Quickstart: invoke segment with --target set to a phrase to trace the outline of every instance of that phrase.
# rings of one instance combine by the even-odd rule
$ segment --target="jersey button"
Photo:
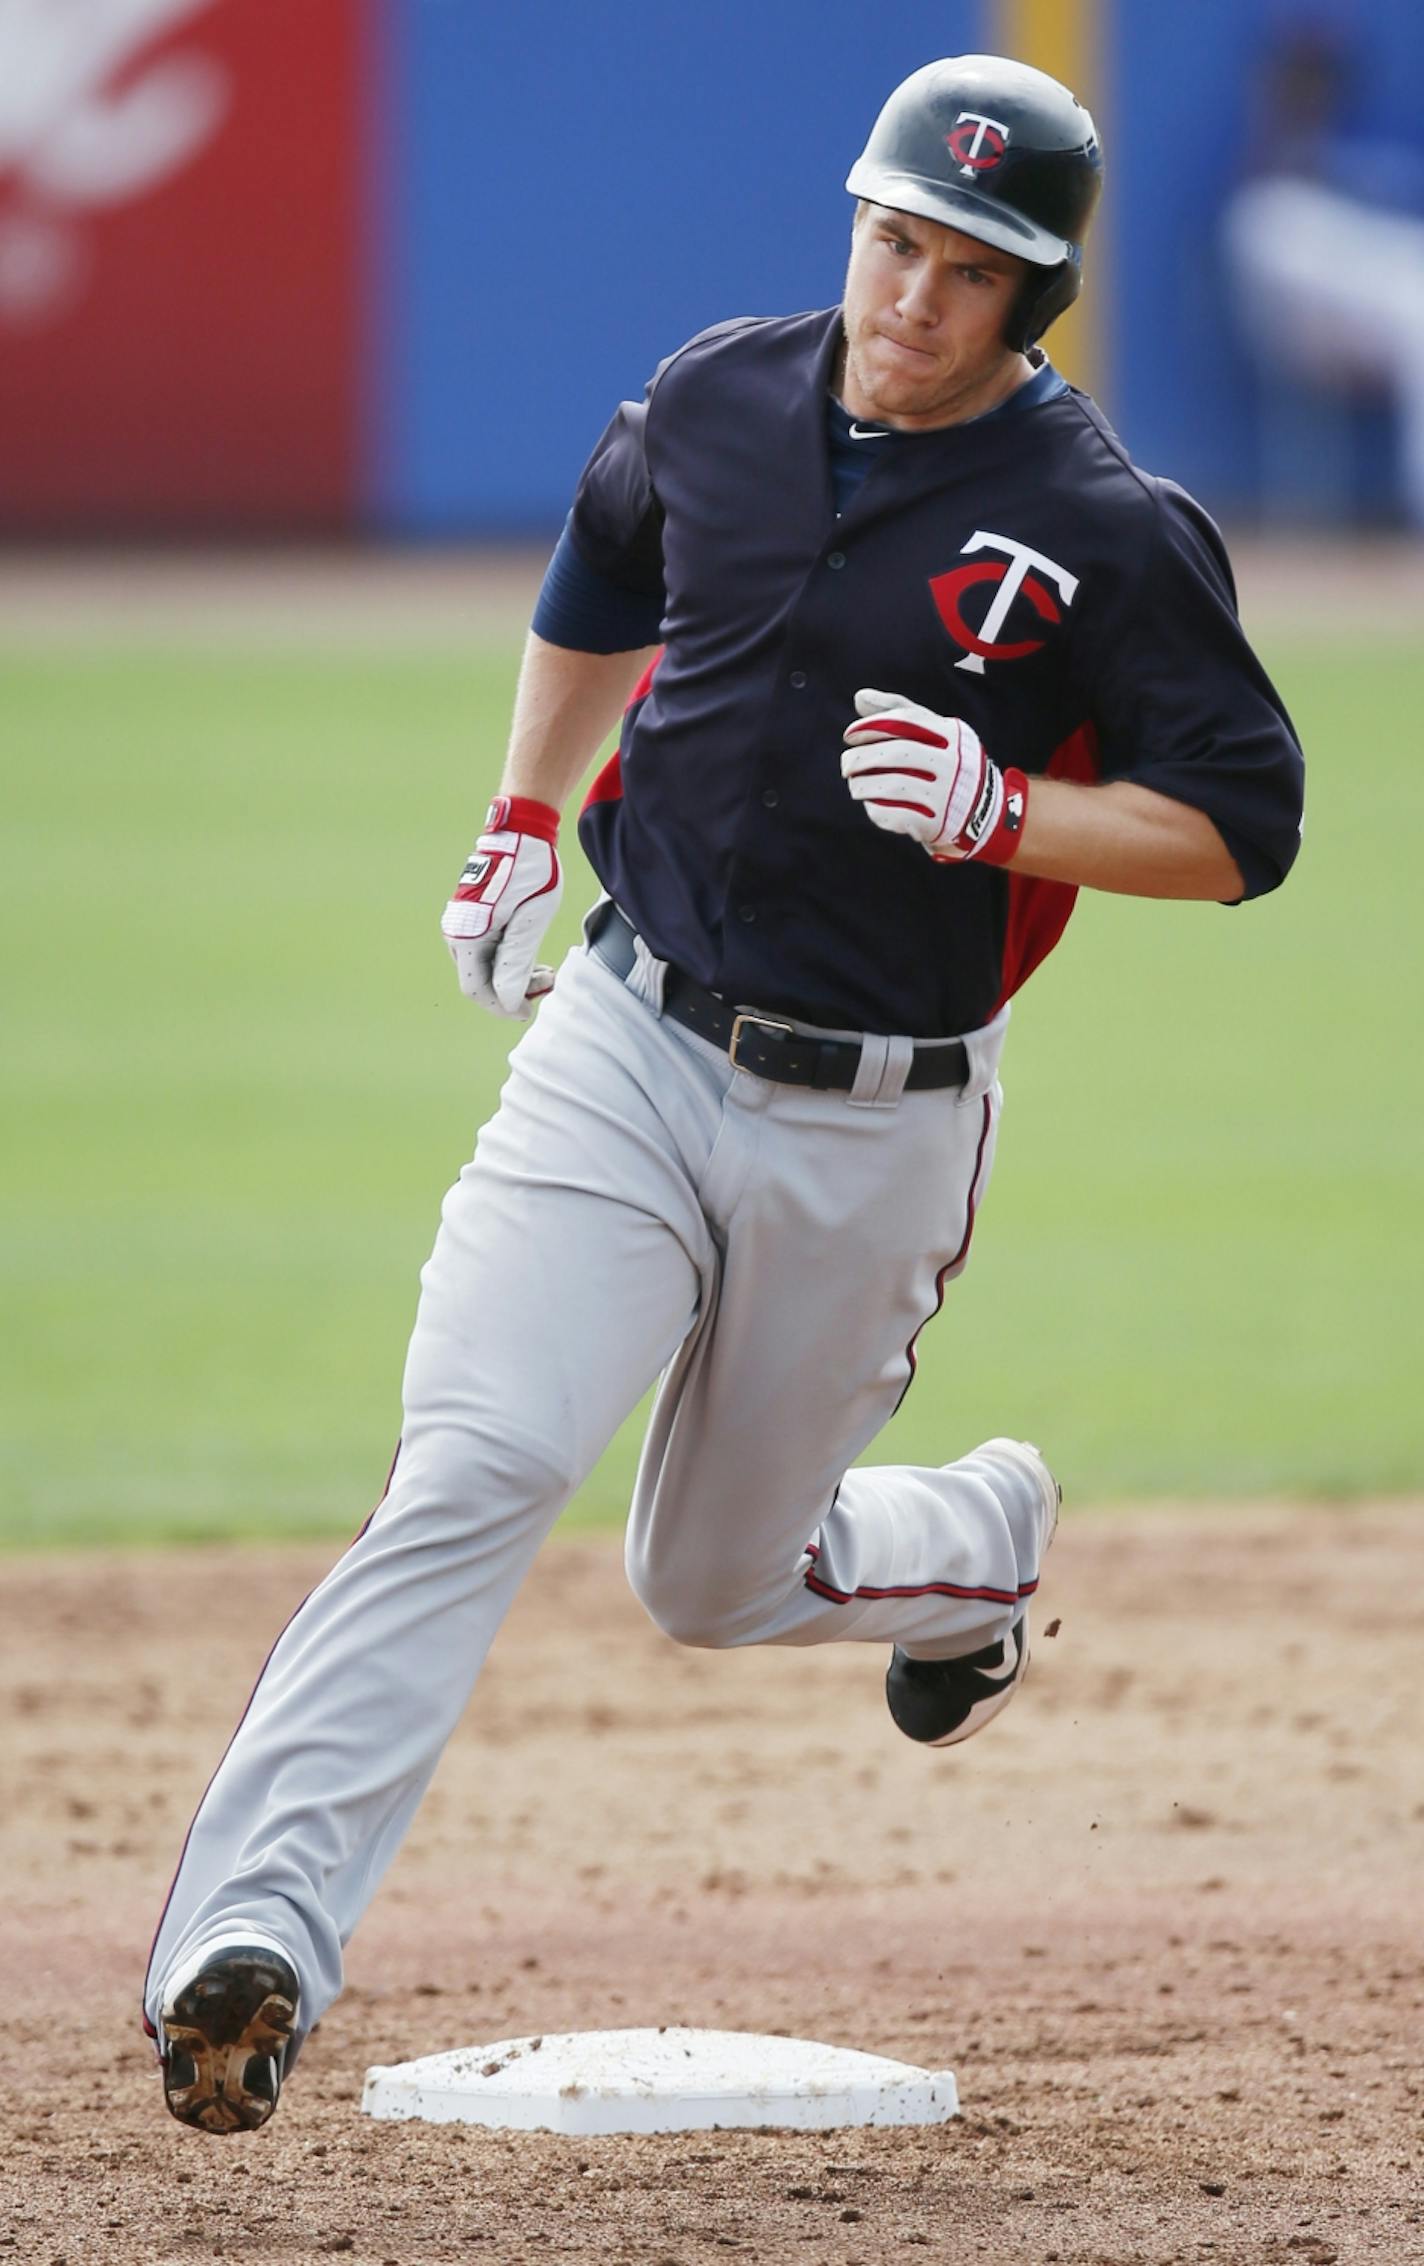
[[[808,680],[807,673],[803,670],[797,669],[790,672],[789,683],[793,689],[803,689],[807,686]]]
[[[745,924],[755,923],[757,916],[757,909],[752,903],[744,902],[738,906],[738,917]]]
[[[763,790],[760,798],[764,807],[770,810],[778,807],[781,798],[778,790],[772,786]]]
[[[836,550],[827,555],[826,565],[832,570],[840,570],[846,565],[846,556],[842,551]]]

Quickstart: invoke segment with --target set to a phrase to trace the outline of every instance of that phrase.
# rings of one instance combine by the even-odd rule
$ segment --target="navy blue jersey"
[[[1059,937],[1075,892],[978,864],[944,865],[868,823],[840,776],[841,738],[858,688],[870,685],[969,721],[999,763],[1074,779],[1128,778],[1204,811],[1218,827],[1254,896],[1282,880],[1298,847],[1303,763],[1287,715],[1240,629],[1228,561],[1212,520],[1177,486],[1137,471],[1093,402],[1070,387],[1017,416],[994,416],[878,444],[870,469],[838,517],[830,472],[825,405],[842,328],[838,310],[721,325],[661,365],[642,402],[621,405],[580,479],[568,533],[595,574],[662,607],[663,654],[628,711],[618,756],[593,786],[579,828],[595,872],[657,953],[729,999],[836,1026],[943,1037],[982,1025]]]

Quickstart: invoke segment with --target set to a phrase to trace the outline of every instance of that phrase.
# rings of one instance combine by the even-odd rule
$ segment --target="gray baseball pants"
[[[340,1992],[343,1949],[402,1839],[502,1620],[542,1540],[650,1382],[662,1378],[638,1473],[625,1544],[628,1579],[656,1623],[685,1645],[900,1643],[927,1658],[971,1652],[1003,1635],[1037,1579],[1041,1510],[1022,1467],[983,1449],[942,1467],[848,1469],[892,1413],[913,1372],[912,1340],[964,1262],[993,1157],[1004,1015],[968,1039],[971,1073],[965,1089],[901,1094],[909,1043],[868,1039],[851,1096],[763,1082],[658,1013],[661,967],[643,948],[626,985],[588,947],[576,948],[512,1057],[500,1105],[444,1204],[405,1367],[403,1437],[386,1495],[362,1533],[284,1629],[192,1825],[150,1958],[145,2011],[156,2024],[165,1976],[209,1939],[246,1929],[285,1948],[301,1979],[303,2033]]]

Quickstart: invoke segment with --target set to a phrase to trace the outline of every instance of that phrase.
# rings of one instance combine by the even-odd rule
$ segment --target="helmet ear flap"
[[[1074,303],[1082,288],[1082,251],[1075,247],[1071,257],[1050,270],[1030,270],[1006,329],[1005,342],[1013,350],[1024,352],[1039,339],[1052,323]]]

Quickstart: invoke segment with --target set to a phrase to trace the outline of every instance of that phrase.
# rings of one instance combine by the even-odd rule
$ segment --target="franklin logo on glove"
[[[532,798],[500,796],[489,806],[483,831],[442,918],[442,931],[454,961],[462,993],[484,1007],[503,1016],[528,1020],[533,1004],[553,988],[553,969],[534,961],[537,949],[561,899],[562,876],[556,847],[560,815],[548,805]]]
[[[938,863],[978,859],[995,866],[1010,863],[1020,847],[1028,797],[1028,780],[1019,769],[1000,770],[967,722],[942,716],[896,695],[865,688],[854,697],[858,720],[846,729],[841,769],[851,793],[877,827],[916,838]]]

